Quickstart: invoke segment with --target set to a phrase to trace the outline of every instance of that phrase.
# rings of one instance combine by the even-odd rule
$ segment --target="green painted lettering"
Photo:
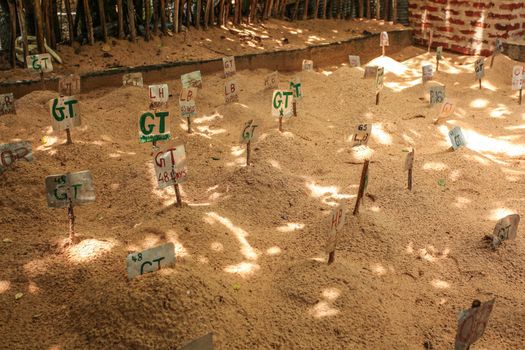
[[[58,98],[54,99],[53,98],[52,110],[52,114],[53,118],[57,121],[61,121],[64,120],[65,116],[64,111],[64,107],[57,107],[59,100]],[[57,113],[57,109],[59,113],[58,115]]]
[[[280,91],[278,91],[278,92],[274,94],[273,105],[273,106],[275,109],[279,109],[281,107],[282,101],[282,95]],[[276,103],[277,101],[277,105]]]
[[[154,120],[156,118],[155,117],[152,112],[147,112],[143,114],[142,114],[140,118],[140,127],[141,131],[144,135],[148,135],[152,133],[153,132],[154,124],[150,124],[146,125],[146,118],[150,118]]]
[[[160,118],[159,125],[159,133],[165,133],[165,119],[168,115],[169,117],[169,112],[165,111],[167,112],[157,112],[155,116]]]
[[[285,97],[285,103],[284,108],[287,109],[289,104],[288,101],[289,101],[289,97],[293,95],[293,92],[289,91],[284,91],[283,94]]]

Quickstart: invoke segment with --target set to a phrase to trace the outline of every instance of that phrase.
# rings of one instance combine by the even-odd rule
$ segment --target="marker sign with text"
[[[250,143],[254,137],[255,133],[255,129],[258,125],[255,124],[253,120],[249,120],[249,121],[245,123],[241,134],[240,142],[246,145],[249,141]]]
[[[48,176],[45,179],[48,207],[61,208],[68,207],[70,200],[72,205],[84,205],[95,201],[95,193],[93,185],[93,179],[89,170],[84,171]]]
[[[372,131],[372,124],[358,124],[356,127],[354,135],[352,141],[352,147],[363,145],[367,145],[370,136]]]
[[[198,89],[194,87],[189,88],[182,88],[179,98],[179,103],[181,115],[183,117],[193,117],[197,114],[196,109],[196,105],[195,100],[197,93]]]
[[[376,66],[365,66],[364,79],[376,78],[378,69],[380,67]]]
[[[76,74],[71,74],[66,76],[59,78],[59,94],[62,96],[71,96],[75,95],[80,94],[81,90],[80,80],[80,76]]]
[[[302,91],[302,87],[301,82],[299,77],[293,77],[295,78],[291,79],[289,86],[291,91],[293,92],[294,101],[298,101],[302,99],[303,95]]]
[[[334,252],[336,248],[338,237],[338,233],[343,227],[345,222],[346,212],[346,207],[344,204],[340,204],[332,210],[330,218],[328,235],[326,245],[326,253],[330,254]]]
[[[455,350],[467,350],[475,342],[480,339],[486,329],[489,318],[495,303],[495,299],[483,303],[478,307],[468,309],[461,312],[458,322],[458,326],[455,341]]]
[[[18,160],[25,160],[29,162],[33,161],[32,150],[32,146],[30,142],[23,141],[25,142],[20,142],[0,145],[0,174],[7,170],[10,167]]]
[[[495,53],[503,53],[504,49],[503,48],[503,42],[500,37],[495,40]]]
[[[496,225],[493,232],[493,239],[492,244],[494,248],[497,248],[503,241],[515,239],[517,235],[518,227],[520,220],[520,216],[517,214],[511,214],[499,220]]]
[[[14,114],[16,113],[14,101],[14,97],[13,93],[8,93],[6,94],[0,94],[0,115],[9,114]]]
[[[27,67],[31,70],[35,72],[41,73],[45,73],[52,72],[53,70],[51,55],[47,53],[43,54],[40,54],[28,56],[26,57]]]
[[[476,60],[475,65],[476,80],[480,80],[484,77],[485,73],[485,69],[484,58],[480,58]]]
[[[163,267],[167,267],[175,264],[175,245],[171,242],[145,250],[141,252],[128,254],[126,261],[129,280],[141,275],[159,270]]]
[[[185,182],[187,178],[186,154],[184,145],[180,145],[164,149],[156,153],[154,157],[154,165],[159,188],[162,189],[166,187]]]
[[[279,80],[278,72],[276,71],[271,73],[265,77],[265,89],[269,89],[278,88]]]
[[[143,87],[143,78],[142,73],[138,72],[139,73],[130,73],[124,74],[122,79],[123,83],[123,86],[134,86]]]
[[[225,102],[226,104],[234,102],[238,102],[239,98],[238,93],[238,88],[237,84],[235,80],[230,80],[225,82],[224,90],[225,98]]]
[[[169,121],[167,120],[169,116],[169,112],[166,111],[152,112],[147,111],[142,113],[139,119],[139,134],[141,143],[149,142],[153,142],[161,140],[167,140],[171,138],[169,127]]]
[[[426,65],[422,66],[422,79],[423,83],[432,80],[433,76],[433,66],[431,65]]]
[[[349,55],[349,61],[350,67],[360,67],[360,56],[354,55]]]
[[[195,71],[185,74],[181,75],[181,79],[182,87],[185,88],[195,87],[198,88],[202,88],[202,81],[201,72],[199,71]]]
[[[277,117],[291,117],[293,114],[293,92],[288,90],[276,90],[273,92],[272,105],[272,116]]]
[[[454,113],[455,107],[455,103],[450,100],[446,99],[445,99],[442,104],[439,114],[439,118],[445,118],[450,116]]]
[[[224,74],[226,78],[235,75],[236,73],[235,59],[234,56],[227,56],[229,57],[224,57],[222,58],[224,70]]]
[[[66,97],[61,97],[53,99],[49,102],[50,108],[50,113],[53,120],[53,125],[52,123],[53,130],[58,131],[69,129],[81,125],[79,102],[75,96],[68,96]]]
[[[442,46],[438,46],[436,49],[436,60],[438,60],[438,61],[442,59],[443,46],[442,48]]]
[[[513,67],[512,76],[512,90],[521,90],[523,87],[524,72],[525,68],[522,66],[515,66]]]
[[[465,139],[462,132],[460,127],[456,126],[449,132],[449,136],[452,146],[453,149],[456,150],[461,147],[466,145]]]
[[[376,92],[378,92],[383,89],[384,84],[384,67],[378,67],[375,82],[375,86]]]
[[[302,70],[305,71],[313,71],[313,61],[311,60],[303,60],[302,63]]]
[[[149,96],[150,102],[154,105],[158,105],[167,103],[169,99],[169,94],[168,85],[166,84],[160,84],[158,85],[149,85]]]
[[[389,37],[387,32],[384,31],[380,33],[380,46],[382,47],[389,46]]]
[[[431,86],[429,90],[429,101],[431,106],[435,105],[436,104],[443,103],[445,99],[445,88],[446,87],[438,85],[440,86]]]

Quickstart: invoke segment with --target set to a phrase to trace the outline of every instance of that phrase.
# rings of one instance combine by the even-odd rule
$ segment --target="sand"
[[[363,69],[341,66],[336,70],[280,74],[282,88],[293,75],[301,78],[305,97],[298,107],[299,116],[285,121],[282,134],[270,111],[271,91],[263,89],[265,70],[237,72],[236,78],[241,89],[239,103],[223,105],[223,79],[220,74],[204,76],[193,134],[187,135],[175,100],[169,102],[172,135],[187,145],[189,181],[181,186],[185,206],[176,209],[173,189],[157,190],[150,145],[139,144],[137,120],[148,103],[146,88],[132,87],[102,90],[80,95],[83,125],[72,131],[74,145],[64,146],[65,134],[51,131],[47,103],[55,94],[50,91],[36,91],[16,101],[17,114],[0,116],[0,144],[24,139],[33,142],[35,162],[17,162],[17,168],[0,176],[0,332],[3,346],[12,349],[173,349],[212,331],[217,349],[423,349],[427,340],[437,349],[452,349],[458,313],[476,299],[497,301],[486,331],[474,349],[525,349],[524,240],[522,228],[515,241],[505,242],[496,252],[486,247],[481,238],[492,231],[497,219],[508,213],[523,213],[525,181],[525,115],[510,87],[511,59],[498,55],[493,69],[488,69],[480,92],[473,75],[473,58],[447,54],[435,81],[446,85],[447,96],[458,103],[456,115],[440,125],[433,125],[437,110],[429,108],[420,80],[421,62],[432,59],[420,50],[420,55],[400,63],[387,56],[373,60],[386,66],[385,87],[376,107],[373,80],[362,80]],[[43,179],[50,174],[88,169],[94,174],[97,203],[75,209],[80,244],[64,248],[68,230],[66,210],[47,208]],[[368,191],[376,200],[366,197],[358,217],[349,216],[338,243],[335,263],[327,266],[324,245],[328,229],[327,217],[334,204],[344,202],[353,210],[361,169],[358,153],[351,149],[350,139],[356,123],[373,123],[373,133],[368,146],[373,151]],[[176,243],[177,266],[128,281],[124,264],[127,254],[167,242]],[[253,143],[252,166],[244,167],[245,152],[239,141],[243,122],[253,118],[258,122],[259,138]],[[452,153],[446,132],[458,124],[463,130],[469,146]],[[404,161],[408,147],[415,147],[414,192],[407,191]],[[179,77],[166,77],[173,94],[180,92]]]

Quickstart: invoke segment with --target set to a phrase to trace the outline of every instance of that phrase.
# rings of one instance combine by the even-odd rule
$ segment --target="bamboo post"
[[[413,162],[408,170],[408,190],[411,191],[412,191],[413,183]],[[411,152],[412,154],[412,159],[414,159],[415,155],[415,151],[413,147]]]
[[[15,44],[16,36],[17,21],[16,10],[14,0],[9,0],[8,3],[10,22],[10,33],[11,31],[10,41],[9,46],[10,44],[10,61],[12,69],[16,68],[16,42]]]
[[[158,12],[159,4],[159,0],[153,0],[153,35],[157,36],[158,34],[159,17]]]
[[[308,14],[309,0],[305,0],[305,3],[303,13],[303,20],[306,20],[308,18]]]
[[[74,39],[76,36],[76,31],[74,30],[73,19],[71,11],[71,7],[70,0],[64,0],[64,2],[66,9],[66,13],[68,24],[69,36],[70,44],[73,43]]]
[[[177,182],[175,185],[174,183],[175,195],[176,193],[177,206],[180,207],[182,206],[182,201],[180,191],[179,185]]]
[[[192,133],[191,122],[191,118],[189,117],[187,117],[187,133]]]
[[[174,29],[174,33],[179,33],[179,8],[180,0],[174,0],[174,8],[173,17]]]
[[[83,0],[84,12],[84,13],[86,20],[86,24],[88,36],[89,43],[92,45],[94,44],[94,38],[93,25],[92,20],[91,11],[88,0]],[[130,2],[129,0],[127,1]]]
[[[66,145],[72,144],[73,143],[71,135],[71,132],[69,128],[67,128],[66,131]]]
[[[36,31],[37,43],[38,51],[39,53],[43,53],[45,52],[44,41],[43,26],[42,17],[42,10],[40,1],[34,1],[34,6],[36,21]]]
[[[17,8],[19,24],[20,29],[22,38],[23,50],[23,59],[25,64],[27,64],[26,59],[26,58],[29,54],[28,47],[27,33],[27,29],[25,19],[25,11],[24,9],[22,0],[16,0],[16,4]]]
[[[118,21],[118,37],[119,39],[123,39],[125,38],[124,29],[124,21],[123,4],[123,0],[117,0]],[[68,1],[70,0],[65,0]]]
[[[200,24],[201,14],[202,0],[197,0],[197,4],[195,22],[195,27],[198,29],[200,29]],[[236,0],[237,3],[238,0]],[[237,7],[236,10],[237,12]]]
[[[249,166],[250,164],[251,147],[251,140],[247,142],[246,155],[247,155],[246,160],[246,165]]]
[[[481,91],[482,87],[482,79],[479,79],[479,88]]]
[[[135,13],[134,4],[133,0],[127,0],[128,12],[128,22],[130,37],[131,41],[134,42],[136,41],[136,32],[135,17]],[[83,1],[87,2],[87,0]]]
[[[151,37],[150,29],[151,13],[151,0],[145,0],[145,14],[144,33],[144,39],[145,41],[149,41]]]
[[[376,94],[376,103],[374,104],[378,105],[380,100],[380,93],[379,90]]]
[[[106,23],[106,18],[104,4],[104,0],[98,0],[99,11],[99,15],[100,21],[103,37],[104,42],[106,42],[107,44],[108,39],[108,35]]]
[[[74,243],[75,239],[75,218],[74,213],[72,200],[70,198],[67,210],[69,222],[69,239],[71,243]]]
[[[292,104],[293,106],[293,115],[296,116],[297,116],[297,102],[294,100]]]
[[[165,0],[160,0],[160,14],[161,26],[161,30],[164,35],[167,35],[166,18],[166,13]]]

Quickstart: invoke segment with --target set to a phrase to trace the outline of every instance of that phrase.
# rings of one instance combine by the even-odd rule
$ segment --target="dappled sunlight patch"
[[[447,282],[443,280],[439,279],[434,279],[430,282],[433,287],[439,289],[446,289],[450,288],[450,284]]]
[[[439,171],[443,171],[448,169],[448,167],[445,163],[441,162],[427,162],[423,164],[422,169],[425,170]]]
[[[497,119],[502,119],[506,117],[511,115],[511,112],[507,106],[503,104],[498,104],[498,106],[497,107],[492,109],[489,114],[490,114],[491,117]]]
[[[42,291],[41,290],[33,281],[30,281],[28,285],[27,289],[30,294],[38,294]]]
[[[333,201],[329,201],[330,198],[339,201],[337,200],[347,199],[355,197],[355,195],[351,196],[353,195],[339,193],[339,188],[336,186],[325,186],[319,185],[313,182],[306,183],[306,186],[310,191],[310,195],[315,198],[321,198],[322,202],[329,205],[336,205],[337,203]]]
[[[70,259],[75,262],[83,262],[90,261],[103,254],[108,252],[116,245],[114,241],[107,240],[103,241],[95,239],[85,239],[79,243],[71,246],[67,248],[68,255]]]
[[[268,162],[271,166],[279,170],[281,170],[282,169],[280,164],[277,160],[271,159],[269,159]]]
[[[179,240],[178,234],[173,230],[167,230],[166,233],[166,242],[169,243],[173,243],[175,247],[175,256],[180,257],[185,257],[190,255],[186,248],[185,248]]]
[[[438,260],[447,258],[450,252],[450,249],[448,248],[443,249],[441,252],[437,251],[435,247],[431,245],[427,245],[426,248],[424,248],[420,249],[418,253],[418,257],[423,260],[425,260],[429,262],[435,262]]]
[[[484,152],[493,153],[502,153],[507,155],[511,157],[515,157],[525,155],[525,145],[521,144],[515,144],[509,141],[494,138],[484,135],[473,130],[472,129],[462,128],[463,133],[465,137],[467,143],[466,147],[474,151],[482,153]]]
[[[209,259],[206,257],[202,255],[199,255],[197,259],[198,262],[202,264],[209,264]]]
[[[372,129],[372,133],[371,135],[374,140],[379,143],[385,145],[391,145],[392,143],[392,137],[389,133],[384,130],[383,125],[382,123],[374,123]]]
[[[516,214],[516,211],[512,210],[513,209],[502,207],[497,208],[492,210],[491,211],[488,217],[491,221],[492,220],[496,221],[501,219],[502,218],[512,214]]]
[[[224,247],[222,243],[218,242],[212,242],[210,246],[211,249],[216,252],[222,252],[224,251]]]
[[[282,251],[278,246],[275,246],[268,248],[266,252],[268,256],[269,255],[272,256],[281,254],[282,252]]]
[[[294,232],[292,231],[302,230],[305,226],[304,224],[300,223],[286,223],[286,224],[277,228],[277,231],[286,233],[287,232]]]
[[[377,206],[372,206],[367,209],[373,212],[379,212],[382,210]]]
[[[413,241],[409,242],[405,248],[405,252],[408,254],[412,254],[414,253],[413,242],[411,242]]]
[[[11,283],[8,281],[4,280],[0,280],[0,294],[4,293],[10,289]]]
[[[478,98],[473,100],[470,102],[470,107],[478,109],[481,109],[487,107],[489,102],[487,99],[482,98]]]
[[[458,208],[463,208],[467,206],[467,205],[471,203],[471,200],[465,197],[457,196],[455,202],[454,201],[453,205]]]
[[[228,218],[223,217],[218,214],[214,212],[207,212],[205,218],[206,222],[213,224],[216,222],[220,223],[230,230],[236,237],[240,245],[242,255],[247,259],[252,260],[257,259],[258,255],[246,239],[249,235],[246,231],[239,227],[234,225]]]
[[[359,160],[363,160],[363,161],[371,158],[374,153],[372,149],[367,146],[361,145],[362,146],[353,147],[350,149],[351,155],[354,159]]]
[[[322,295],[323,300],[319,301],[316,305],[309,309],[309,314],[316,318],[321,318],[325,317],[334,316],[338,314],[339,310],[333,307],[332,304],[341,295],[341,291],[337,288],[327,288],[323,290]]]
[[[236,157],[238,157],[242,155],[245,151],[245,148],[241,146],[232,146],[231,149],[231,154]]]
[[[371,66],[376,65],[385,68],[385,74],[391,73],[397,76],[401,76],[405,75],[410,72],[406,65],[399,62],[387,56],[379,56],[366,64],[367,66]]]
[[[251,275],[255,272],[260,269],[260,266],[256,264],[248,262],[242,262],[236,265],[229,265],[224,268],[224,271],[229,273],[238,274],[244,277]]]
[[[386,275],[387,271],[385,267],[378,263],[371,265],[371,269],[374,274],[378,276],[381,276]]]

